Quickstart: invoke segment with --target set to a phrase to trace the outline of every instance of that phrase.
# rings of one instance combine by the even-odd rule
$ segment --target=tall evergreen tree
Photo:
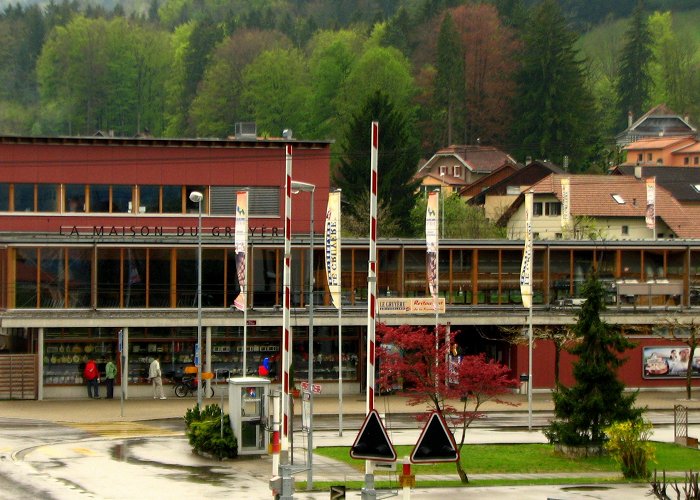
[[[649,104],[652,84],[652,78],[650,72],[650,63],[653,57],[653,40],[648,21],[642,2],[640,0],[633,12],[629,27],[625,34],[625,43],[622,50],[620,70],[617,85],[620,115],[620,127],[625,129],[630,111],[635,119],[641,116],[646,110]]]
[[[517,94],[512,138],[516,141],[512,148],[523,160],[527,155],[561,164],[564,156],[568,155],[574,170],[579,170],[588,164],[596,135],[594,101],[586,83],[584,62],[575,47],[578,37],[569,28],[556,0],[544,0],[533,12],[523,37],[524,42],[521,58],[521,68],[516,78]]]
[[[591,276],[584,286],[582,296],[586,299],[578,315],[574,331],[576,337],[582,340],[568,351],[579,358],[574,364],[573,372],[576,382],[572,387],[558,386],[553,395],[555,419],[545,432],[550,442],[559,443],[570,446],[601,445],[605,439],[604,428],[615,422],[640,419],[643,409],[634,408],[636,393],[624,394],[624,385],[617,377],[617,369],[626,361],[618,356],[634,345],[624,335],[601,319],[600,313],[605,310],[605,289],[596,276]]]
[[[437,53],[435,87],[434,95],[438,112],[438,124],[443,124],[445,129],[441,135],[445,146],[453,144],[453,140],[461,135],[454,127],[460,121],[458,117],[462,116],[465,78],[464,55],[460,42],[460,38],[451,15],[447,13],[442,21],[437,42]]]
[[[410,234],[410,211],[414,204],[418,181],[413,180],[420,155],[417,135],[413,117],[407,116],[396,108],[385,92],[377,91],[368,98],[349,123],[342,142],[342,155],[339,161],[339,166],[334,178],[336,185],[343,190],[343,197],[347,204],[347,211],[353,216],[359,217],[364,213],[361,207],[363,200],[369,199],[368,195],[370,183],[370,126],[372,121],[379,121],[378,203],[387,208],[387,213],[398,225],[402,235]],[[383,234],[380,221],[379,235]]]

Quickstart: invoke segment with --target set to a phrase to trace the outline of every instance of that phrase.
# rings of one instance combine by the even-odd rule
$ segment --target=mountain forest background
[[[620,156],[613,137],[626,128],[629,111],[635,118],[661,102],[696,123],[700,112],[700,0],[542,0],[453,1],[449,0],[135,0],[92,2],[74,1],[40,3],[0,3],[0,134],[40,136],[92,135],[99,131],[117,136],[189,137],[222,138],[233,135],[236,122],[256,122],[259,137],[280,137],[283,129],[291,129],[298,139],[332,139],[334,156],[348,143],[353,120],[364,119],[372,99],[391,108],[403,122],[401,141],[426,157],[447,144],[493,144],[523,161],[527,156],[561,163],[568,156],[571,171],[603,171]]]

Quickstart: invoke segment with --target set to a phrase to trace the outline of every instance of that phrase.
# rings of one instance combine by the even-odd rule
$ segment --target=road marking
[[[110,438],[120,438],[164,436],[169,436],[180,435],[183,433],[175,431],[145,424],[137,422],[97,422],[93,423],[68,423],[69,426],[89,433],[98,436]]]

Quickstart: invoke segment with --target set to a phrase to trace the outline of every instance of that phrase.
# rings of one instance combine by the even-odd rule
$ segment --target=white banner
[[[438,199],[439,193],[435,191],[428,193],[426,212],[426,223],[425,223],[427,254],[427,279],[431,295],[436,302],[438,295],[438,224],[439,208]]]
[[[235,262],[240,292],[238,296],[234,299],[234,305],[237,309],[242,311],[246,309],[246,279],[247,275],[246,271],[248,230],[248,191],[238,191],[236,201],[235,243]]]
[[[528,308],[532,306],[532,264],[533,252],[532,229],[533,193],[529,192],[525,194],[525,238],[520,278],[520,287],[523,306]]]
[[[329,192],[325,224],[325,262],[328,286],[333,304],[339,310],[341,306],[341,215],[340,211],[341,207],[341,192]]]
[[[571,216],[570,209],[570,178],[562,178],[561,181],[562,196],[561,217],[561,225],[563,230],[570,227],[570,220]]]
[[[396,314],[400,315],[407,314],[435,314],[435,301],[431,298],[378,298],[377,301],[378,314]],[[437,301],[437,311],[440,313],[445,313],[445,299],[440,297]]]
[[[647,228],[654,230],[655,228],[656,215],[655,212],[655,177],[651,177],[646,179],[646,188],[647,202],[645,216],[645,220]]]

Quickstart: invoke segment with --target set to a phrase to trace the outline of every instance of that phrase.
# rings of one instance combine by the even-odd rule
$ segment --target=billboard
[[[690,348],[686,345],[678,346],[661,346],[643,347],[642,359],[643,371],[643,377],[646,379],[669,378],[685,378],[689,368],[692,373],[692,377],[700,377],[700,353],[696,350],[694,354],[694,359],[690,360]]]

